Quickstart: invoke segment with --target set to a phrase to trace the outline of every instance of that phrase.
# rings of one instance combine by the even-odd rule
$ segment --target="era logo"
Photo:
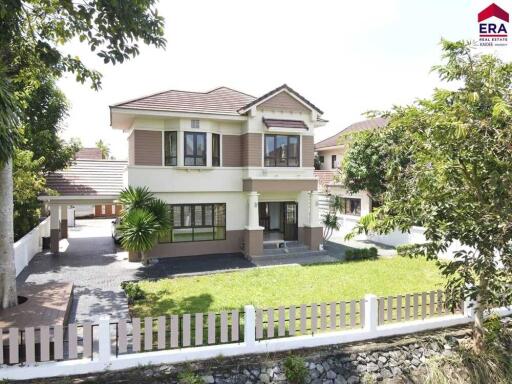
[[[504,10],[494,3],[493,3],[478,14],[479,29],[480,37],[492,37],[507,38],[507,28],[505,23],[509,23],[509,14]],[[493,18],[492,22],[488,21],[491,18]]]

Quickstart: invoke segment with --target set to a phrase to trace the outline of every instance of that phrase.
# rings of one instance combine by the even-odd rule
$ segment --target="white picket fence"
[[[363,299],[348,302],[340,301],[273,308],[255,308],[251,305],[245,306],[243,313],[236,310],[228,311],[140,318],[111,322],[108,316],[102,317],[97,324],[87,323],[81,325],[28,327],[24,329],[12,328],[0,331],[0,378],[8,380],[27,380],[37,378],[72,375],[130,368],[150,364],[171,364],[212,358],[283,351],[354,342],[407,334],[470,323],[474,320],[473,307],[467,303],[463,303],[453,312],[446,311],[443,292],[433,291],[393,297],[379,297],[367,294]],[[512,314],[512,307],[495,309],[493,313],[504,316]]]
[[[18,276],[34,256],[34,255],[42,251],[42,237],[46,237],[50,236],[50,218],[48,217],[28,233],[16,242],[14,244],[16,276]]]

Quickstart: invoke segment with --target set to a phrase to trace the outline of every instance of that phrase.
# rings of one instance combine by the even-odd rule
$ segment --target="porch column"
[[[304,226],[304,243],[312,250],[319,250],[322,241],[323,235],[323,229],[320,222],[319,212],[318,205],[318,192],[316,191],[309,192],[310,196],[309,225]]]
[[[317,227],[321,226],[320,223],[319,211],[318,206],[319,205],[318,192],[316,191],[311,191],[310,194],[310,227]]]
[[[50,249],[52,253],[57,254],[59,253],[59,220],[60,212],[59,205],[55,204],[50,204]]]
[[[66,205],[61,205],[60,208],[60,238],[65,239],[68,237],[68,217],[67,212],[68,206]]]
[[[249,258],[252,256],[263,255],[263,227],[259,227],[259,217],[258,200],[259,194],[253,191],[247,193],[248,211],[248,224],[245,228],[244,235],[244,250],[245,256]]]

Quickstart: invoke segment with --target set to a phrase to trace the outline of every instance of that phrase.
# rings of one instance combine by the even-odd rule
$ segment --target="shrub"
[[[400,256],[405,256],[410,257],[414,256],[416,252],[420,249],[420,244],[401,244],[403,245],[398,245],[396,248],[397,254]]]
[[[183,371],[185,372],[181,372],[178,376],[178,382],[181,384],[204,384],[204,380],[198,374],[191,371]]]
[[[132,304],[136,301],[145,299],[145,294],[144,292],[137,283],[133,282],[121,282],[121,287],[124,291],[127,297],[130,304]]]
[[[367,260],[372,259],[370,260],[376,259],[378,255],[378,250],[374,247],[370,247],[372,248],[354,249],[347,249],[345,253],[345,256],[347,261],[356,260]]]
[[[300,357],[296,356],[288,356],[284,362],[284,368],[285,374],[287,381],[293,384],[303,384],[307,377],[308,373],[308,369],[306,368],[304,359]]]

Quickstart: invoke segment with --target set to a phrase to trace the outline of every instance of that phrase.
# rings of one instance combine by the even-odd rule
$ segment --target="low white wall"
[[[16,275],[17,277],[28,264],[33,257],[42,250],[42,237],[46,237],[50,236],[50,218],[48,217],[23,237],[14,243],[14,249],[15,261]]]
[[[9,380],[26,380],[38,378],[84,374],[103,371],[124,369],[152,364],[170,364],[181,363],[189,361],[211,359],[220,356],[233,356],[251,354],[259,354],[355,342],[408,334],[471,323],[474,319],[474,313],[468,301],[465,305],[463,314],[441,316],[424,319],[378,325],[378,300],[376,295],[365,295],[365,318],[361,328],[342,331],[329,332],[257,341],[255,335],[255,308],[250,305],[244,307],[244,342],[218,345],[135,353],[123,355],[116,357],[112,347],[112,336],[110,332],[110,316],[103,317],[99,319],[98,334],[98,353],[93,359],[87,358],[65,361],[36,363],[23,366],[17,366],[5,367],[0,370],[0,377]],[[492,311],[501,316],[507,316],[512,313],[512,309],[503,307]]]

